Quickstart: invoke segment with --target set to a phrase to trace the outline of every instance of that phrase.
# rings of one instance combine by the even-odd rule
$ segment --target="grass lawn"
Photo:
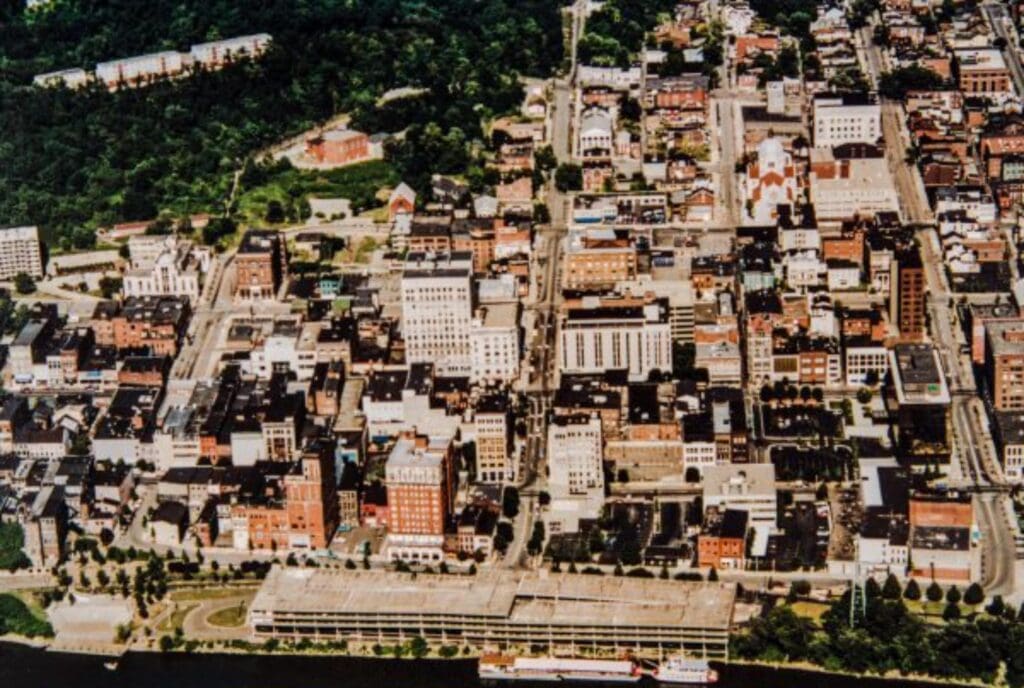
[[[799,616],[810,619],[816,623],[820,621],[821,617],[831,606],[824,603],[805,601],[797,601],[790,605],[793,611]]]
[[[351,201],[353,212],[360,213],[377,205],[376,194],[382,187],[395,187],[400,181],[397,173],[389,163],[381,160],[373,160],[332,170],[307,170],[291,169],[268,172],[268,177],[262,184],[245,190],[238,197],[238,211],[243,216],[242,225],[266,225],[267,208],[271,201],[278,201],[284,210],[287,221],[294,223],[299,221],[298,212],[300,201],[309,197],[330,198],[346,198]]]
[[[171,632],[182,626],[184,619],[191,611],[199,606],[198,604],[190,604],[188,605],[180,605],[168,616],[162,620],[158,627],[158,631]]]
[[[225,627],[239,627],[243,625],[246,619],[247,605],[244,601],[234,605],[215,611],[206,619],[210,625]]]
[[[173,590],[169,593],[169,598],[177,602],[212,600],[255,595],[256,590],[256,586],[233,586],[231,587],[219,587],[185,588]]]
[[[41,609],[37,612],[19,596],[14,594],[0,594],[0,635],[7,633],[13,633],[29,637],[39,636],[48,637],[53,637],[53,629],[42,613]]]

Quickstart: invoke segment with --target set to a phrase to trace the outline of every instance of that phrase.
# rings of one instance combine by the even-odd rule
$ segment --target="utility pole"
[[[860,562],[855,563],[854,575],[851,581],[849,611],[849,624],[851,628],[856,626],[859,620],[866,618],[866,592],[863,575],[861,569]]]

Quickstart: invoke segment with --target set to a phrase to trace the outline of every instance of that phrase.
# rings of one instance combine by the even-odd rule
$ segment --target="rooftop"
[[[481,571],[477,576],[418,576],[396,572],[285,568],[273,567],[252,604],[253,614],[276,611],[353,615],[358,614],[397,615],[410,614],[492,618],[513,623],[583,626],[675,627],[727,630],[730,624],[736,589],[731,584],[670,581],[624,577],[607,577],[498,570]]]

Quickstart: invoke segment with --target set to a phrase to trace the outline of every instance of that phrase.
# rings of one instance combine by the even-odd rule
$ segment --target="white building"
[[[37,226],[23,226],[0,229],[0,279],[10,279],[20,273],[26,273],[37,278],[43,276],[43,268]]]
[[[613,67],[604,67],[585,65],[579,65],[577,72],[577,79],[582,87],[597,86],[602,86],[618,90],[626,90],[639,87],[643,73],[639,66],[634,66],[627,69],[621,69]]]
[[[187,297],[194,306],[199,301],[202,287],[202,277],[210,270],[211,254],[208,248],[197,246],[192,242],[172,236],[140,236],[129,239],[129,249],[133,265],[123,276],[123,286],[125,297],[178,295]]]
[[[470,341],[473,311],[472,292],[472,255],[469,251],[435,255],[416,252],[409,255],[405,264],[401,281],[402,315],[402,330],[406,346],[406,359],[408,363],[433,363],[439,375],[469,376],[472,372],[472,359]]]
[[[819,147],[830,147],[848,143],[876,143],[881,136],[881,109],[878,103],[864,97],[828,95],[819,97],[814,100],[813,124],[814,146]]]
[[[948,214],[958,211],[962,211],[970,218],[981,224],[991,224],[996,222],[998,214],[994,198],[986,191],[977,187],[948,187],[936,189],[935,212],[936,216]]]
[[[600,419],[595,416],[576,415],[555,417],[548,428],[548,444],[549,487],[552,499],[547,520],[551,534],[578,532],[580,518],[597,519],[604,501],[604,481],[602,431]]]
[[[781,140],[776,137],[768,137],[757,148],[757,161],[749,165],[744,181],[745,211],[743,218],[745,224],[764,225],[775,224],[778,217],[778,206],[791,206],[798,194],[796,169],[793,163],[792,155],[785,150]]]
[[[317,342],[319,325],[311,323],[303,324],[297,319],[275,320],[272,330],[250,354],[250,367],[253,374],[263,379],[270,379],[274,372],[286,368],[295,374],[298,381],[311,380],[318,359]]]
[[[885,157],[880,154],[867,157],[837,158],[830,149],[816,149],[811,152],[810,197],[818,222],[838,222],[856,217],[871,217],[880,212],[899,212],[900,206],[898,196]]]
[[[714,385],[739,385],[742,380],[742,359],[740,349],[737,343],[726,341],[711,343],[700,343],[696,345],[695,366],[708,369],[709,382]]]
[[[717,507],[720,512],[730,509],[747,511],[749,515],[751,527],[769,532],[775,529],[777,520],[777,497],[774,464],[746,464],[740,465],[725,464],[706,467],[703,472],[703,508]]]
[[[578,155],[585,157],[603,157],[611,155],[613,146],[613,136],[614,124],[612,115],[606,110],[599,108],[593,108],[583,113],[580,124],[578,147]]]
[[[892,502],[897,494],[907,495],[906,481],[894,459],[863,459],[859,461],[862,497],[865,514],[862,525],[856,536],[856,557],[863,573],[868,575],[893,573],[903,577],[910,558],[908,543],[909,525],[906,513],[899,513],[898,505]]]
[[[470,344],[472,367],[471,378],[473,382],[510,382],[518,377],[520,357],[519,345],[518,306],[515,302],[489,305],[478,308],[472,323],[470,334]]]
[[[851,262],[839,262],[829,261],[828,265],[827,280],[829,292],[857,289],[860,285],[860,280],[861,270],[859,265]]]
[[[559,360],[561,373],[599,373],[609,370],[626,370],[631,380],[646,381],[653,370],[668,372],[672,369],[672,334],[665,300],[620,299],[593,297],[585,297],[581,300],[564,306],[559,325]]]
[[[882,344],[867,340],[862,342],[847,342],[844,348],[845,364],[845,378],[847,386],[860,386],[867,383],[867,376],[870,371],[875,371],[878,380],[884,379],[889,367],[889,356],[888,349]]]
[[[192,45],[190,51],[192,61],[208,67],[214,66],[218,67],[230,61],[244,57],[256,57],[264,53],[271,41],[271,36],[265,33],[257,34]]]
[[[56,87],[62,85],[70,89],[75,89],[84,86],[89,83],[90,77],[89,73],[82,69],[78,68],[72,68],[36,75],[33,80],[34,85],[45,87]]]
[[[184,71],[187,66],[186,54],[173,51],[155,53],[131,57],[97,64],[95,72],[97,78],[109,87],[114,87],[123,82],[128,85],[136,85],[152,78],[159,77],[174,76]]]
[[[816,286],[823,283],[827,272],[827,266],[814,251],[804,251],[788,254],[783,259],[782,264],[788,285],[795,288],[803,288]]]

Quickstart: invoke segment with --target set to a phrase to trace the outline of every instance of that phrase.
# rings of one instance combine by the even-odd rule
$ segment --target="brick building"
[[[248,230],[243,237],[235,259],[237,274],[235,297],[242,300],[262,300],[274,298],[286,273],[287,263],[287,251],[280,234],[274,231],[260,230]]]

